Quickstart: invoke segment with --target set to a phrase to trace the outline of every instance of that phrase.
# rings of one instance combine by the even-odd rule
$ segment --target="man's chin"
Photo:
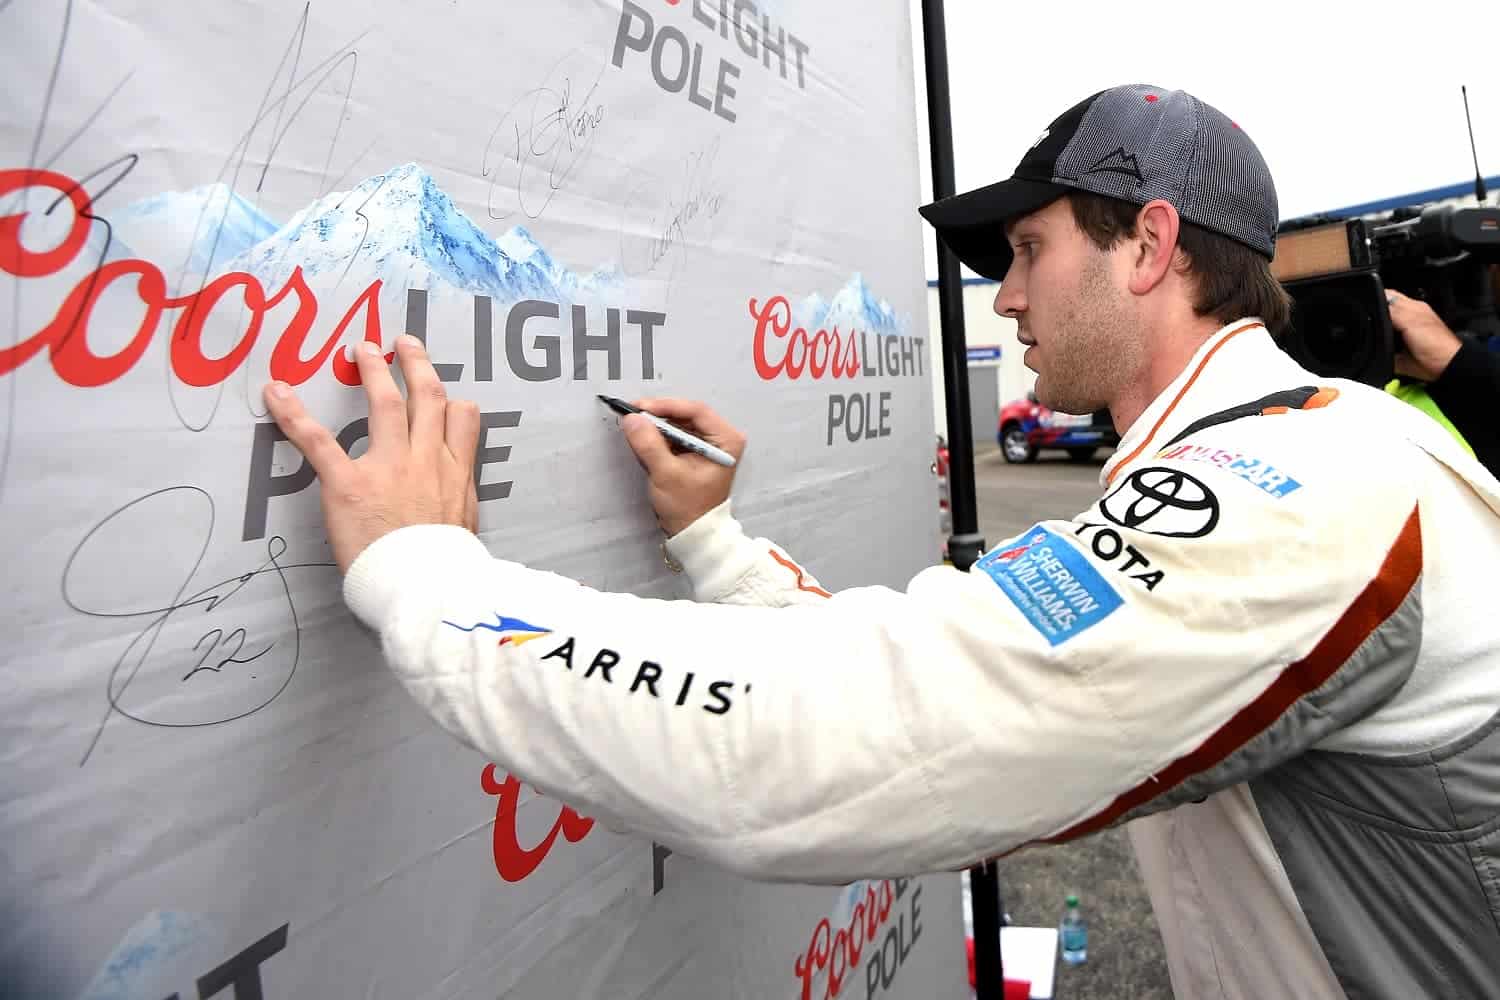
[[[1046,379],[1039,374],[1032,390],[1038,402],[1049,409],[1059,412],[1058,402],[1051,391]]]
[[[1039,379],[1033,389],[1039,403],[1056,413],[1071,415],[1089,415],[1104,407],[1103,404],[1095,406],[1073,399],[1059,399],[1049,392],[1043,380]]]

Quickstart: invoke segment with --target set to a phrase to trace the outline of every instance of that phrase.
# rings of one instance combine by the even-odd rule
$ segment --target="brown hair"
[[[1223,325],[1245,316],[1259,316],[1272,336],[1279,336],[1290,326],[1291,298],[1270,270],[1270,260],[1241,243],[1182,220],[1177,245],[1187,259],[1187,273],[1196,278],[1196,294],[1192,305],[1197,316],[1211,316]],[[1108,250],[1124,238],[1133,237],[1140,206],[1122,200],[1075,190],[1067,195],[1076,224],[1100,250]]]

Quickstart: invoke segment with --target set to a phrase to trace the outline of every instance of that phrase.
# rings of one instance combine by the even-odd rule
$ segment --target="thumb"
[[[666,439],[650,420],[639,414],[629,414],[622,419],[621,426],[627,441],[649,476],[656,478],[674,458]]]

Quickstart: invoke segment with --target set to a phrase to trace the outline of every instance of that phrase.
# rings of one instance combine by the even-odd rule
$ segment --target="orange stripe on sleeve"
[[[1347,661],[1364,641],[1397,610],[1410,592],[1423,568],[1419,512],[1414,509],[1375,577],[1306,657],[1287,666],[1261,695],[1248,704],[1192,752],[1120,796],[1104,810],[1044,841],[1056,844],[1096,832],[1137,807],[1223,761],[1278,720],[1298,700],[1323,685]]]
[[[829,592],[817,586],[807,584],[804,570],[794,562],[778,553],[774,548],[769,550],[771,557],[784,567],[792,571],[796,576],[795,584],[798,590],[812,593],[825,597],[832,597]]]

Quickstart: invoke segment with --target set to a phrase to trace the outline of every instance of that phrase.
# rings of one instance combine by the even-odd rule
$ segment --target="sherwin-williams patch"
[[[1054,646],[1074,637],[1104,619],[1121,605],[1122,599],[1082,553],[1061,537],[1039,524],[1018,539],[1004,543],[979,559],[974,567],[990,576],[1033,626]]]

